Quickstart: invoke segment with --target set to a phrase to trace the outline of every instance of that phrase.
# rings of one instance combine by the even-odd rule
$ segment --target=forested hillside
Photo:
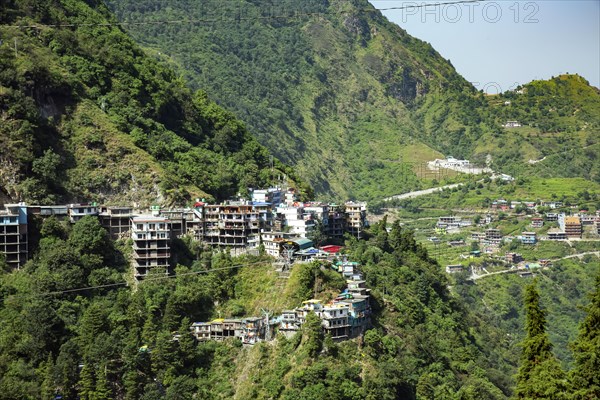
[[[298,167],[300,174],[313,182],[319,195],[376,199],[427,185],[415,166],[444,154],[468,158],[483,165],[490,154],[492,168],[517,175],[526,174],[548,177],[582,177],[597,181],[599,165],[596,139],[599,135],[600,93],[579,76],[565,76],[524,85],[522,95],[512,91],[501,96],[485,96],[459,75],[448,60],[444,59],[428,44],[410,36],[400,27],[389,22],[366,1],[241,1],[237,2],[172,0],[108,0],[109,4],[129,32],[159,58],[177,65],[191,87],[206,89],[212,99],[232,110],[253,129],[259,140],[282,159]],[[501,128],[509,120],[517,120],[525,126],[519,129]],[[528,162],[548,158],[537,165]]]
[[[597,104],[583,98],[596,96],[580,78],[560,77],[548,83],[536,83],[513,100],[514,112],[476,92],[428,45],[413,38],[375,13],[366,1],[307,1],[298,6],[286,1],[265,8],[263,0],[212,3],[184,2],[153,1],[112,3],[133,19],[198,19],[197,23],[143,23],[134,30],[157,38],[155,58],[149,57],[117,24],[100,0],[7,0],[0,7],[0,199],[45,203],[90,199],[110,203],[182,203],[197,195],[222,199],[252,186],[268,184],[275,174],[286,174],[306,197],[313,193],[288,166],[274,160],[236,117],[246,120],[258,138],[316,182],[321,195],[375,197],[420,185],[415,172],[401,163],[439,156],[434,147],[461,155],[486,153],[477,139],[503,136],[503,119],[522,119],[534,129],[556,131],[550,139],[573,146],[582,141],[584,152],[597,146]],[[385,218],[365,231],[365,240],[347,239],[345,257],[360,264],[370,293],[373,327],[361,337],[336,344],[322,332],[320,319],[311,313],[297,335],[244,347],[239,340],[198,343],[190,333],[190,323],[215,318],[254,316],[263,308],[278,312],[316,296],[326,300],[339,293],[346,282],[324,262],[293,265],[288,280],[280,277],[268,256],[233,257],[184,237],[173,239],[174,274],[152,273],[135,284],[130,265],[131,241],[112,241],[97,219],[88,215],[76,223],[32,216],[28,228],[35,237],[30,259],[20,270],[10,270],[0,257],[0,399],[289,399],[419,399],[466,400],[520,398],[598,398],[600,277],[592,288],[590,276],[598,274],[597,259],[557,262],[554,271],[540,276],[537,288],[529,286],[521,298],[525,280],[516,276],[475,284],[461,275],[453,282],[410,230]],[[553,103],[536,97],[537,86],[560,97],[576,88],[583,101],[564,103],[557,118],[542,114],[529,118],[518,110],[554,108]],[[178,62],[197,66],[204,76],[190,73],[186,84],[164,61],[164,30],[185,39],[169,53]],[[311,16],[272,18],[280,13],[313,11]],[[236,118],[212,100],[233,107]],[[513,183],[525,193],[524,180]],[[191,92],[187,84],[207,90]],[[509,164],[512,156],[497,157]],[[489,179],[483,191],[494,187]]]
[[[497,165],[502,165],[504,171],[517,175],[527,175],[546,178],[554,177],[573,178],[582,178],[600,183],[600,89],[591,86],[584,78],[577,75],[562,75],[546,81],[535,81],[501,95],[489,97],[490,110],[499,124],[504,124],[508,121],[515,121],[523,126],[515,128],[505,128],[503,134],[486,137],[474,151],[484,154],[491,153]]]
[[[513,281],[507,292],[457,282],[451,292],[440,267],[414,239],[412,233],[395,223],[389,233],[384,229],[385,221],[373,227],[369,241],[349,241],[349,258],[360,261],[372,295],[374,328],[358,339],[337,344],[323,336],[318,317],[308,318],[301,331],[289,340],[280,335],[275,341],[242,348],[240,341],[196,343],[188,330],[192,322],[216,318],[254,315],[264,308],[279,312],[314,296],[325,298],[345,286],[338,273],[319,263],[294,265],[289,281],[278,278],[269,258],[247,257],[233,259],[222,253],[214,253],[184,239],[175,246],[180,262],[174,277],[150,276],[133,290],[125,284],[128,246],[110,241],[106,232],[93,217],[86,217],[73,225],[50,218],[38,222],[42,236],[38,253],[21,271],[0,272],[0,399],[38,399],[59,395],[66,399],[185,399],[197,397],[205,399],[398,399],[504,399],[513,394],[523,327],[522,281]],[[567,392],[593,393],[593,354],[597,354],[598,293],[594,301],[569,322],[573,329],[587,313],[587,325],[582,325],[573,362],[572,379],[559,384]],[[542,307],[546,308],[554,297],[583,298],[592,288],[578,278],[569,278],[563,268],[550,276],[554,284],[543,283]],[[547,308],[549,340],[554,341],[567,312],[572,315],[575,304],[564,303],[558,308]],[[586,271],[579,270],[577,277],[595,273],[591,263]],[[540,382],[526,383],[524,387],[534,390]],[[572,353],[559,343],[560,354]],[[584,306],[590,301],[578,300]]]
[[[0,188],[5,199],[42,203],[77,200],[135,203],[142,206],[153,202],[182,203],[194,196],[224,198],[252,186],[266,185],[272,176],[268,151],[257,142],[240,121],[211,101],[204,92],[192,93],[170,68],[148,57],[120,28],[105,24],[114,20],[101,1],[3,1],[0,7],[0,94]],[[275,160],[276,174],[282,171],[293,180],[294,172]],[[310,191],[306,186],[303,191],[310,196]]]
[[[23,270],[0,274],[0,398],[46,398],[61,394],[66,399],[125,399],[191,398],[194,393],[202,398],[325,398],[340,399],[449,398],[458,392],[463,399],[479,399],[476,394],[484,393],[488,399],[505,398],[511,389],[510,376],[490,351],[499,345],[493,341],[475,339],[486,330],[477,328],[473,316],[448,291],[440,268],[414,240],[411,233],[396,225],[389,235],[379,227],[371,242],[352,242],[353,258],[361,261],[375,300],[374,330],[368,331],[363,340],[335,344],[322,336],[319,319],[309,320],[294,338],[242,348],[239,341],[197,344],[189,332],[190,323],[210,318],[247,315],[264,306],[276,311],[283,307],[297,306],[305,299],[341,289],[344,283],[338,274],[319,264],[294,265],[289,281],[277,279],[268,259],[248,258],[235,259],[193,247],[192,242],[180,242],[178,254],[198,255],[181,261],[176,277],[150,276],[134,290],[123,285],[123,273],[127,268],[127,247],[111,242],[95,218],[86,216],[71,228],[51,217],[40,223],[42,235],[38,254]],[[173,341],[176,330],[182,335]]]
[[[169,0],[111,0],[107,2],[128,31],[159,58],[177,63],[190,86],[206,90],[210,97],[234,112],[250,126],[261,142],[283,160],[297,166],[299,173],[314,184],[316,190],[325,197],[374,199],[415,188],[422,184],[412,163],[419,163],[442,156],[441,151],[457,156],[469,156],[481,134],[495,130],[478,109],[486,104],[484,97],[456,72],[451,63],[444,59],[428,44],[410,36],[398,26],[390,23],[366,1],[242,1],[238,2]],[[163,23],[159,21],[181,21],[177,23]]]

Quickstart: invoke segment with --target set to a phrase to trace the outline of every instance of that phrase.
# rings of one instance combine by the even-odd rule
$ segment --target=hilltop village
[[[488,275],[491,269],[495,272],[514,272],[523,277],[532,276],[534,270],[551,266],[553,257],[559,259],[598,253],[598,244],[600,240],[600,211],[590,212],[578,208],[573,209],[558,201],[509,201],[502,199],[491,201],[487,212],[476,214],[445,215],[438,218],[428,237],[422,237],[433,254],[440,256],[446,261],[446,272],[451,274],[469,271],[472,280]],[[573,252],[563,254],[565,246]],[[539,246],[543,246],[544,250],[537,250]]]
[[[140,281],[152,271],[163,271],[168,274],[172,268],[171,239],[187,235],[210,247],[227,250],[236,255],[247,253],[257,254],[261,251],[274,257],[288,259],[292,256],[304,261],[327,258],[335,246],[319,246],[309,237],[339,239],[349,234],[359,239],[363,237],[365,228],[368,224],[366,217],[366,203],[348,202],[342,205],[315,202],[303,203],[298,201],[294,189],[273,188],[252,190],[250,199],[237,199],[218,204],[211,204],[198,200],[189,208],[166,209],[153,205],[149,211],[137,210],[129,206],[101,206],[93,203],[43,206],[21,204],[6,204],[0,212],[0,253],[4,253],[7,266],[18,269],[26,262],[30,254],[29,237],[37,234],[31,230],[33,218],[46,218],[52,216],[75,223],[85,216],[97,217],[112,239],[131,239],[133,254],[131,262],[135,279]]]
[[[290,310],[285,310],[278,316],[272,317],[266,312],[264,316],[239,319],[217,319],[207,322],[194,322],[190,329],[195,338],[201,342],[210,340],[221,341],[232,338],[240,339],[244,344],[253,344],[263,341],[268,341],[275,337],[275,329],[280,333],[289,338],[299,331],[306,322],[309,314],[314,313],[320,320],[324,335],[330,336],[333,341],[341,341],[356,337],[364,333],[370,326],[371,307],[369,302],[370,294],[370,289],[368,289],[356,262],[340,261],[331,264],[332,268],[348,280],[346,289],[328,303],[315,299],[304,301],[300,307]]]
[[[319,241],[342,239],[346,233],[361,239],[366,225],[366,203],[347,202],[341,205],[316,202],[302,203],[297,200],[294,189],[273,188],[253,190],[250,199],[237,199],[218,204],[211,204],[197,200],[191,208],[166,209],[156,206],[145,212],[125,206],[100,206],[96,204],[77,204],[42,206],[8,203],[0,213],[0,249],[8,266],[17,269],[23,266],[30,255],[29,236],[39,234],[32,231],[32,219],[54,217],[74,223],[87,216],[96,217],[113,240],[124,239],[130,241],[132,248],[131,267],[136,281],[142,280],[150,273],[170,274],[173,268],[172,239],[188,235],[207,246],[229,251],[235,255],[247,253],[257,255],[262,252],[275,258],[282,273],[289,269],[294,260],[301,261],[324,260],[347,280],[347,288],[328,304],[314,298],[304,302],[302,306],[273,317],[269,315],[242,319],[219,319],[208,322],[194,322],[191,327],[192,334],[200,341],[236,338],[249,345],[275,337],[275,328],[288,337],[300,330],[310,312],[314,312],[321,321],[324,333],[330,335],[335,342],[361,335],[370,325],[369,293],[356,262],[334,261],[341,246],[331,245],[318,246],[310,237],[317,237]]]

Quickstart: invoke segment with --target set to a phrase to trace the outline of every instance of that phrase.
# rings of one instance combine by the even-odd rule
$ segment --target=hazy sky
[[[404,7],[413,5],[429,4],[424,8],[382,11],[387,18],[401,26],[411,35],[428,42],[445,58],[450,60],[458,72],[477,87],[491,93],[508,90],[517,84],[523,84],[535,79],[545,79],[564,73],[577,73],[587,79],[593,86],[600,87],[600,0],[489,1],[477,3],[434,6],[430,4],[450,1],[448,0],[429,1],[369,0],[377,8]]]

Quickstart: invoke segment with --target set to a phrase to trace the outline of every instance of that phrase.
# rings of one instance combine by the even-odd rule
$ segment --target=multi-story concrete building
[[[279,328],[279,332],[284,334],[288,339],[301,329],[301,324],[299,320],[298,315],[296,310],[284,310],[281,315]]]
[[[523,261],[523,259],[522,254],[509,252],[505,254],[505,258],[506,262],[512,264],[516,264]]]
[[[166,218],[161,216],[145,215],[141,216],[136,216],[131,218],[131,237],[134,242],[133,247],[134,253],[132,262],[133,264],[135,278],[139,280],[144,278],[151,270],[155,270],[169,274],[171,251],[171,222]]]
[[[564,231],[558,230],[550,230],[547,232],[548,238],[548,240],[566,240],[568,239],[566,234]]]
[[[132,207],[102,207],[99,214],[99,220],[101,224],[107,231],[113,240],[121,239],[129,236],[131,225],[131,219],[134,215]]]
[[[493,246],[499,246],[502,240],[502,235],[499,229],[492,228],[485,230],[485,237],[482,242],[486,245]]]
[[[558,221],[560,229],[564,232],[568,238],[581,238],[583,230],[581,220],[579,216],[566,216],[563,214],[558,214]]]
[[[533,217],[531,220],[531,224],[532,228],[542,228],[544,223],[544,222],[543,218],[539,217]]]
[[[532,245],[536,244],[537,240],[537,236],[535,232],[522,232],[521,236],[518,238],[520,239],[522,244],[528,244]]]
[[[27,262],[28,250],[28,229],[27,206],[23,204],[5,204],[4,210],[0,210],[0,252],[3,253],[7,266],[11,268],[19,268]]]
[[[98,207],[95,203],[91,204],[70,204],[67,206],[68,210],[69,219],[71,223],[75,223],[81,219],[86,216],[98,216],[99,212]]]
[[[349,317],[348,313],[349,309],[348,305],[337,303],[325,305],[319,315],[321,317],[323,330],[326,335],[331,335],[331,338],[336,341],[344,340],[348,339],[350,326],[349,321]]]
[[[332,238],[342,238],[346,230],[346,216],[342,209],[342,207],[337,205],[330,205],[330,211],[328,214],[327,235]]]
[[[345,211],[347,218],[347,232],[359,239],[362,239],[364,235],[364,230],[366,226],[366,203],[362,202],[361,203],[349,202],[345,202]]]
[[[285,196],[286,192],[282,189],[278,187],[273,187],[266,189],[257,189],[252,191],[251,199],[253,203],[269,203],[269,204],[273,210],[285,201]]]
[[[546,213],[544,216],[545,220],[549,222],[554,222],[558,221],[558,214],[556,213]]]
[[[69,212],[68,210],[68,206],[64,205],[39,206],[33,205],[31,206],[27,206],[27,210],[29,215],[39,216],[43,218],[53,216],[59,219],[64,219],[68,216]]]
[[[254,234],[259,234],[261,226],[259,215],[253,208],[252,205],[244,204],[238,205],[224,205],[219,207],[219,220],[218,224],[219,232],[219,246],[247,247],[248,242],[248,236]]]
[[[459,273],[464,271],[464,266],[460,264],[455,264],[457,265],[447,265],[445,269],[446,271],[446,273],[450,274]]]
[[[204,213],[204,230],[203,241],[208,244],[212,246],[219,246],[220,242],[220,231],[219,227],[220,207],[219,205],[206,205],[203,207]]]
[[[206,205],[204,202],[197,201],[191,211],[191,215],[185,220],[186,226],[186,233],[192,235],[196,241],[204,241],[205,229],[205,218],[204,209]]]
[[[168,219],[171,223],[171,234],[173,238],[181,237],[187,233],[187,219],[194,219],[194,213],[192,209],[188,208],[178,208],[176,209],[160,209],[158,215],[162,216]]]
[[[306,238],[315,227],[315,221],[311,214],[304,214],[304,207],[300,205],[284,205],[277,207],[276,211],[278,218],[282,220],[282,228],[299,237]]]

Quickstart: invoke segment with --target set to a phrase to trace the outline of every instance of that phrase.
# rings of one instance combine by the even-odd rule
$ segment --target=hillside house
[[[522,232],[521,236],[519,236],[519,240],[520,240],[522,244],[527,244],[532,245],[536,244],[537,240],[537,237],[535,232]]]
[[[7,266],[14,269],[18,269],[26,263],[28,256],[28,223],[27,206],[22,203],[20,204],[5,204],[4,210],[0,210],[0,252],[4,254]]]
[[[520,122],[516,121],[507,121],[504,125],[503,123],[503,127],[508,128],[517,128],[522,126]]]
[[[509,252],[505,254],[505,259],[507,263],[512,264],[516,264],[523,261],[523,259],[522,254]]]
[[[296,310],[284,310],[280,318],[279,332],[283,334],[288,338],[292,336],[300,330],[301,324],[297,314]]]
[[[171,230],[171,222],[163,216],[142,215],[140,216],[135,216],[131,218],[131,238],[133,241],[133,251],[134,251],[132,263],[136,280],[141,280],[152,270],[157,270],[168,274],[170,266]]]
[[[69,219],[71,223],[75,223],[81,219],[86,216],[98,216],[99,212],[97,205],[94,203],[92,204],[71,204],[67,205]]]
[[[459,264],[455,265],[447,265],[445,269],[446,271],[446,273],[450,274],[459,273],[464,271],[464,266]]]
[[[542,228],[544,223],[544,222],[543,218],[539,217],[533,217],[531,220],[531,227],[534,228]]]

